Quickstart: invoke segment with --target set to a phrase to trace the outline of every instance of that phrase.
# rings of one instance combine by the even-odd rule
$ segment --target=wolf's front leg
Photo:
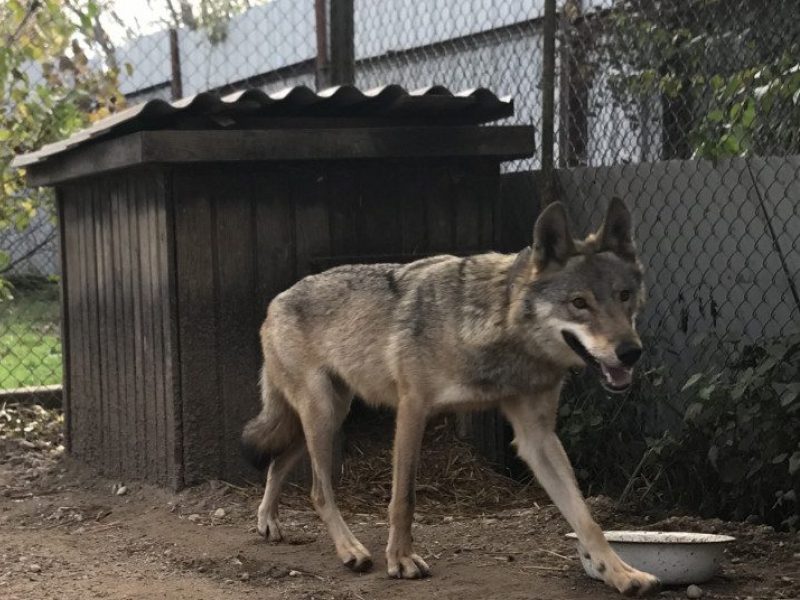
[[[572,467],[555,432],[555,425],[560,387],[540,396],[505,403],[502,407],[514,430],[515,442],[519,456],[528,463],[540,483],[576,533],[584,552],[588,553],[597,572],[603,574],[604,582],[626,595],[643,595],[656,591],[660,585],[658,579],[651,575],[634,569],[621,560],[607,542],[600,528],[592,518],[577,484]]]
[[[421,447],[427,416],[427,409],[423,400],[404,394],[398,404],[395,438],[393,453],[393,478],[392,497],[389,508],[390,531],[386,552],[388,573],[390,577],[412,579],[427,577],[430,573],[429,567],[421,557],[413,552],[411,530],[415,505],[415,480]]]

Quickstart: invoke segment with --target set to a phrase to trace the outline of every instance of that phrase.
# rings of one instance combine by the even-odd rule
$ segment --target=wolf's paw
[[[259,517],[257,525],[257,532],[269,542],[274,543],[281,542],[283,539],[282,533],[279,525],[276,519],[272,518],[263,518]]]
[[[389,577],[407,579],[421,579],[430,575],[430,569],[426,563],[419,555],[412,553],[404,556],[394,555],[387,553],[387,570]]]
[[[615,573],[610,573],[605,582],[614,587],[621,593],[626,596],[637,596],[641,597],[655,593],[660,589],[660,582],[658,578],[647,573],[635,569],[622,562],[622,569]]]
[[[353,543],[348,543],[337,549],[337,553],[344,565],[353,571],[358,572],[365,572],[371,570],[373,564],[370,552],[357,540]]]

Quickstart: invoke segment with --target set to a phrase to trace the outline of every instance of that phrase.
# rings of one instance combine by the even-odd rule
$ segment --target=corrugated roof
[[[46,145],[37,151],[17,156],[11,164],[16,167],[25,167],[89,142],[138,131],[170,128],[182,116],[213,118],[219,126],[236,128],[236,117],[341,118],[384,118],[388,119],[435,118],[437,123],[448,120],[477,123],[482,123],[513,115],[513,101],[508,97],[501,98],[483,87],[454,93],[442,86],[433,86],[409,92],[399,85],[388,85],[363,92],[353,86],[339,86],[316,92],[305,86],[297,86],[269,94],[259,89],[239,91],[223,97],[210,93],[204,93],[172,102],[156,99],[128,108],[104,119],[64,140]]]

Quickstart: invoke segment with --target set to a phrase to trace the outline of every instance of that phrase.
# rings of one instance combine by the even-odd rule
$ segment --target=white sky
[[[111,7],[125,26],[121,26],[113,19],[106,17],[103,24],[115,44],[119,44],[130,38],[165,29],[172,20],[167,0],[111,0]],[[265,3],[271,0],[250,1],[251,6]],[[189,0],[190,4],[196,8],[200,2],[196,0]],[[173,4],[179,11],[179,0],[173,0]]]
[[[126,28],[139,35],[150,33],[165,28],[165,23],[168,19],[169,13],[166,0],[113,0],[113,9],[125,25],[125,29],[111,19],[107,19],[104,24],[113,41],[118,44],[127,39]]]

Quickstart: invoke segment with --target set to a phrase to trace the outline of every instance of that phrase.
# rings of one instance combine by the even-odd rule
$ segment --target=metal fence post
[[[542,104],[541,137],[541,162],[544,188],[542,195],[543,205],[547,205],[554,200],[554,174],[553,170],[554,146],[554,91],[555,69],[556,0],[545,0],[544,5],[543,38],[543,64],[541,82]]]
[[[354,84],[354,0],[315,0],[316,36],[317,46],[316,69],[316,88],[321,89],[336,85]]]
[[[171,64],[171,96],[173,100],[179,99],[183,97],[182,77],[180,55],[178,32],[177,28],[173,27],[169,31],[170,58]]]

